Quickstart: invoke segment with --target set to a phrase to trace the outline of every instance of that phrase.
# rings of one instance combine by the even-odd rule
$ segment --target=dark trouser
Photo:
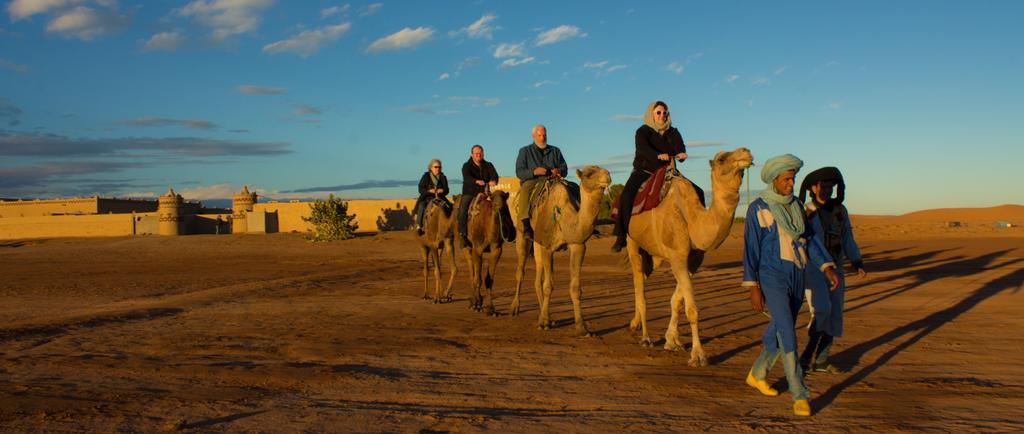
[[[824,368],[828,366],[828,359],[830,350],[834,340],[833,336],[818,329],[816,324],[812,323],[808,333],[809,339],[807,345],[800,358],[801,365],[811,368],[811,361],[814,360],[814,367],[819,368]]]
[[[468,234],[467,228],[468,212],[470,204],[474,198],[472,195],[463,194],[460,201],[457,219],[458,221],[458,229],[460,236],[464,237]]]
[[[640,170],[634,170],[628,179],[620,195],[619,204],[618,217],[614,231],[615,235],[624,238],[627,233],[632,212],[632,206],[641,184],[652,175]]]
[[[414,215],[415,221],[417,228],[422,227],[424,214],[425,214],[425,209],[428,202],[429,201],[428,196],[420,196],[417,200],[414,209]]]

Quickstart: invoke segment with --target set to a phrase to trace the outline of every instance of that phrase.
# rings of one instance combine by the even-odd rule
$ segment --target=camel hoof
[[[586,329],[577,329],[576,333],[577,337],[594,337],[594,334],[590,332]]]
[[[706,367],[708,363],[706,357],[702,357],[698,358],[692,356],[688,362],[689,367]]]
[[[664,349],[666,350],[675,351],[683,349],[683,345],[678,342],[677,340],[673,339],[666,339],[666,344],[665,342]]]
[[[654,347],[654,343],[648,338],[645,337],[640,340],[639,343],[642,347],[649,348],[650,348]]]

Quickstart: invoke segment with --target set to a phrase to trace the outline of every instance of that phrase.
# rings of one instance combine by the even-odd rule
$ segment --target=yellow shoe
[[[794,402],[793,409],[795,416],[811,416],[811,409],[808,401],[802,399]]]
[[[766,396],[776,396],[780,393],[768,385],[766,381],[762,380],[758,380],[753,376],[752,371],[747,374],[746,383],[750,386],[756,389]]]

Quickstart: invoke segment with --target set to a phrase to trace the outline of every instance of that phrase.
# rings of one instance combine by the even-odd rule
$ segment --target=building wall
[[[383,230],[406,230],[412,223],[411,211],[415,204],[415,199],[401,199],[397,200],[357,200],[347,201],[349,214],[355,214],[355,221],[358,226],[357,233],[364,233],[377,232]],[[301,218],[309,217],[311,213],[310,202],[271,202],[254,204],[254,212],[277,212],[277,232],[308,232],[312,226]],[[270,224],[268,228],[274,226]]]
[[[0,218],[0,239],[42,238],[59,237],[88,237],[111,236],[126,236],[132,234],[132,224],[133,216],[129,214],[101,214],[99,215],[72,215]]]
[[[47,200],[15,201],[8,201],[0,202],[0,218],[23,217],[36,217],[54,215],[98,214],[98,201],[96,197],[91,198],[82,198]]]
[[[158,207],[158,202],[154,200],[113,199],[105,198],[98,198],[98,214],[119,213],[129,213],[134,212],[139,213],[156,212]]]

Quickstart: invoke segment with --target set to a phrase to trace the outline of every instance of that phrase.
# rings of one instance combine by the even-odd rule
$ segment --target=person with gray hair
[[[452,206],[445,196],[450,192],[446,175],[441,171],[442,167],[441,161],[437,159],[431,159],[426,170],[418,184],[419,196],[415,205],[414,210],[416,230],[418,235],[423,235],[422,227],[425,210],[429,201],[436,198],[443,200],[446,208],[446,212],[450,212]]]
[[[535,125],[532,131],[533,142],[520,149],[516,163],[516,175],[521,183],[517,201],[517,216],[522,222],[524,230],[523,235],[525,239],[532,240],[533,234],[529,212],[531,199],[538,186],[542,185],[543,181],[550,178],[563,178],[568,170],[566,162],[559,148],[548,144],[546,127],[542,125]]]
[[[747,384],[767,396],[776,396],[779,392],[768,385],[767,373],[781,357],[790,392],[794,401],[793,410],[797,416],[810,416],[809,392],[804,384],[802,371],[797,359],[796,319],[803,302],[805,268],[809,265],[819,269],[829,281],[831,290],[836,290],[839,281],[833,269],[835,264],[807,221],[802,204],[793,194],[794,177],[804,163],[793,155],[787,154],[766,160],[760,177],[767,186],[749,206],[744,227],[743,272],[742,286],[749,289],[749,298],[754,311],[767,314],[770,319],[762,337],[763,349],[746,377]]]

